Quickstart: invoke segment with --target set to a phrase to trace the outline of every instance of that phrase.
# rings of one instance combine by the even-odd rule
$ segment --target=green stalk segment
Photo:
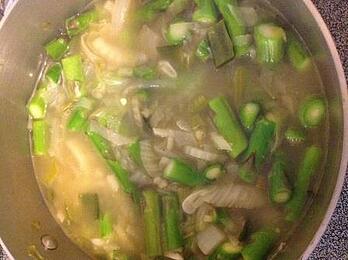
[[[185,163],[177,159],[172,159],[171,161],[165,169],[164,172],[164,178],[168,179],[168,180],[176,182],[180,184],[192,187],[200,185],[202,185],[206,182],[204,176],[192,168],[192,167]]]
[[[45,85],[40,85],[36,91],[34,95],[29,102],[27,106],[28,111],[31,117],[36,120],[45,118],[46,114],[47,103],[46,100],[45,95],[47,90],[47,86]]]
[[[307,194],[310,184],[310,180],[313,175],[319,168],[322,156],[322,152],[320,148],[316,146],[312,145],[305,150],[304,156],[302,161],[300,165],[294,186],[293,194],[290,200],[286,205],[287,211],[286,220],[291,222],[296,221],[300,217],[307,198]]]
[[[65,58],[61,61],[63,68],[64,75],[67,80],[83,82],[85,79],[85,75],[84,73],[82,60],[81,56],[77,54],[78,55],[69,56]]]
[[[164,224],[165,246],[166,251],[170,251],[177,250],[183,247],[184,241],[182,234],[181,227],[180,229],[181,223],[181,218],[180,214],[181,210],[180,208],[179,201],[175,193],[168,193],[162,197],[162,208]]]
[[[161,239],[161,203],[159,194],[156,191],[150,190],[143,191],[144,205],[143,213],[145,233],[144,231],[145,240],[146,256],[151,257],[162,256]]]
[[[141,23],[148,22],[152,21],[158,14],[164,11],[170,6],[173,1],[174,0],[150,0],[137,11],[136,16],[136,20]]]
[[[109,160],[114,160],[115,158],[110,142],[100,135],[99,134],[88,130],[87,133],[88,136],[92,142],[104,159]]]
[[[85,131],[88,125],[88,117],[90,113],[93,108],[94,104],[93,100],[84,97],[80,99],[80,100],[76,105],[71,114],[68,120],[67,124],[67,128],[71,131],[78,132]]]
[[[47,44],[46,43],[45,49],[47,54],[52,60],[57,61],[61,59],[68,49],[69,48],[68,41],[63,38],[60,37],[60,38],[55,39]]]
[[[75,36],[85,31],[89,28],[90,24],[97,21],[99,16],[96,10],[91,10],[81,14],[68,18],[65,23],[67,34],[71,37]]]
[[[267,254],[270,250],[276,241],[278,237],[278,234],[273,230],[267,229],[263,229],[252,234],[251,237],[251,242],[245,246],[242,250],[241,254],[242,254],[244,260],[262,260],[266,258]]]
[[[217,68],[232,60],[234,56],[233,44],[227,32],[225,24],[223,20],[222,20],[216,24],[209,30],[208,34],[208,38],[212,54],[214,61],[214,63]]]
[[[112,222],[111,218],[109,214],[105,214],[100,218],[99,222],[100,232],[100,234],[102,238],[106,237],[112,234],[113,231]]]
[[[217,14],[216,9],[214,5],[214,1],[212,0],[195,0],[196,6],[196,8],[193,14],[192,19],[193,21],[210,24],[215,23],[217,20]]]
[[[213,119],[215,125],[220,133],[226,140],[230,145],[232,149],[229,155],[234,159],[240,155],[248,146],[248,141],[235,115],[227,101],[225,97],[217,97],[219,98],[212,99],[209,103],[209,107],[213,110],[215,114]]]
[[[261,108],[259,104],[255,102],[251,102],[244,104],[241,108],[239,114],[240,120],[242,124],[247,131],[251,131],[254,127],[256,120],[261,111]]]
[[[260,63],[271,66],[271,67],[281,62],[283,58],[285,50],[286,34],[284,30],[280,27],[270,23],[265,24],[261,24],[256,26],[254,30],[254,37],[256,45],[257,58]]]
[[[286,164],[283,155],[279,154],[275,156],[271,171],[268,176],[269,190],[269,194],[270,200],[274,203],[280,204],[288,202],[291,196],[292,192],[290,188],[289,189],[289,184],[285,173],[286,169]]]
[[[299,117],[302,124],[305,128],[312,128],[317,127],[321,124],[325,117],[326,113],[326,105],[324,99],[320,97],[311,97],[306,100],[301,106],[299,112]]]
[[[254,166],[254,157],[252,156],[240,167],[238,172],[240,179],[247,183],[252,184],[253,184],[256,182],[258,175],[256,170]]]
[[[213,181],[217,179],[222,176],[224,172],[223,170],[223,166],[220,164],[213,164],[215,165],[211,165],[205,169],[203,175],[204,173],[205,178],[210,181]]]
[[[47,125],[45,121],[43,120],[34,120],[32,123],[32,135],[33,147],[33,151],[34,155],[39,156],[41,156],[46,154],[48,149],[48,136],[47,138],[48,132]]]
[[[109,166],[115,175],[123,191],[130,194],[134,195],[135,191],[136,193],[136,188],[134,184],[130,181],[128,171],[124,169],[118,161],[112,160],[107,160],[107,162]]]
[[[60,64],[58,63],[57,63],[53,65],[47,70],[45,75],[47,79],[55,84],[57,84],[59,83],[61,78],[62,68]]]
[[[190,22],[177,22],[169,25],[169,27],[166,33],[166,38],[167,42],[171,45],[179,45],[183,43],[184,41],[188,40],[191,36],[192,23]]]
[[[197,57],[203,61],[204,61],[208,60],[211,56],[211,50],[208,41],[204,39],[204,40],[201,41],[198,46],[195,54],[196,54]]]
[[[311,60],[307,52],[301,42],[296,39],[294,35],[290,35],[288,42],[287,51],[287,55],[290,61],[294,68],[295,68],[299,71],[303,71],[307,69],[310,65],[311,64]]]
[[[284,136],[285,134],[285,138],[289,144],[294,145],[299,144],[304,142],[306,138],[305,137],[305,133],[303,131],[293,128],[289,128],[285,131]]]
[[[242,248],[242,247],[239,242],[240,241],[229,241],[224,243],[214,251],[214,253],[208,257],[208,260],[232,260],[239,259]]]
[[[138,166],[142,166],[141,154],[140,143],[138,139],[137,141],[133,143],[128,146],[128,152],[131,158]]]
[[[267,158],[269,156],[274,139],[276,127],[276,124],[266,119],[262,119],[257,122],[254,130],[251,135],[248,148],[242,157],[243,161],[248,159],[254,155],[255,157],[255,166],[258,171]]]

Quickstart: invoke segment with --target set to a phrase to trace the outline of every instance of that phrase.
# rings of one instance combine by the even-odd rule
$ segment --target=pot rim
[[[332,36],[327,26],[315,5],[309,0],[302,0],[310,13],[315,20],[319,28],[322,33],[326,43],[329,48],[330,54],[333,59],[336,73],[339,83],[340,91],[342,99],[343,129],[343,143],[339,171],[334,192],[333,193],[328,207],[324,217],[320,225],[313,238],[302,255],[300,259],[307,259],[314,250],[319,242],[327,227],[335,210],[342,191],[348,163],[348,103],[347,84],[342,63]],[[5,24],[7,19],[19,1],[20,0],[14,0],[12,4],[5,10],[5,13],[0,22],[0,31]],[[3,242],[0,237],[0,246],[10,259],[14,259],[11,253]]]

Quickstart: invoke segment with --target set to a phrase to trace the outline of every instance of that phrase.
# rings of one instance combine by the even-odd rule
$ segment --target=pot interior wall
[[[57,33],[57,29],[63,26],[62,21],[86,4],[87,0],[54,0],[48,1],[36,0],[18,2],[0,30],[0,105],[1,112],[0,137],[2,152],[0,159],[0,190],[1,194],[0,207],[2,211],[0,218],[0,236],[12,254],[18,259],[27,259],[28,247],[34,245],[44,257],[51,259],[80,259],[88,258],[81,251],[66,238],[60,228],[50,215],[39,192],[33,172],[29,150],[29,144],[27,132],[27,118],[25,105],[31,93],[40,69],[39,65],[42,58],[42,46]],[[340,88],[339,76],[336,71],[335,65],[324,37],[314,18],[310,15],[307,6],[300,0],[287,1],[281,0],[273,0],[272,2],[287,18],[303,36],[315,58],[326,90],[329,102],[330,124],[330,141],[327,165],[324,175],[322,185],[309,212],[300,229],[286,246],[280,259],[291,259],[298,258],[304,251],[314,236],[326,212],[333,193],[335,189],[342,154],[343,130],[342,94]],[[45,234],[54,235],[58,242],[58,250],[44,251],[40,242],[40,237]]]

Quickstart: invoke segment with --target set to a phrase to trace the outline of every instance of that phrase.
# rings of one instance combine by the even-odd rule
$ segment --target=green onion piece
[[[300,130],[293,128],[288,128],[285,132],[284,134],[286,139],[288,142],[289,143],[293,145],[299,144],[304,142],[306,138],[305,137],[305,133],[301,130]]]
[[[203,173],[206,179],[212,181],[218,179],[224,172],[223,173],[223,168],[221,164],[213,164],[215,165],[211,165],[204,170],[204,173]]]
[[[179,205],[179,201],[175,193],[169,193],[162,196],[162,207],[164,224],[165,244],[165,250],[168,251],[177,250],[183,247],[184,241],[181,230],[181,217],[180,215],[181,209]]]
[[[195,0],[196,6],[196,8],[193,14],[192,19],[193,21],[210,24],[215,23],[217,20],[217,14],[216,9],[214,5],[214,1],[212,0]]]
[[[216,223],[221,224],[224,228],[224,229],[228,234],[237,238],[241,238],[244,234],[246,230],[246,219],[241,215],[234,215],[229,213],[227,209],[223,208],[219,208],[218,210],[217,208],[217,218]]]
[[[176,182],[180,184],[192,187],[199,185],[201,185],[205,183],[205,179],[203,175],[202,175],[187,164],[177,159],[172,159],[171,161],[165,169],[164,172],[164,177],[169,180]]]
[[[199,44],[197,48],[196,53],[195,53],[197,57],[203,61],[204,61],[208,60],[211,56],[211,50],[209,44],[210,43],[206,40],[202,40]]]
[[[265,161],[269,155],[271,150],[272,144],[274,140],[276,128],[276,124],[266,119],[260,119],[256,124],[255,128],[252,133],[249,141],[249,145],[247,150],[242,156],[242,161],[249,159],[253,154],[255,157],[255,166],[258,171],[262,165]]]
[[[286,38],[286,34],[284,30],[280,27],[270,23],[266,24],[261,24],[256,26],[254,30],[254,37],[256,45],[257,58],[260,63],[271,66],[271,67],[281,62],[283,58],[284,54]]]
[[[247,68],[243,66],[238,66],[235,70],[233,74],[232,81],[233,85],[232,86],[232,98],[234,107],[236,108],[240,107],[242,100],[243,102],[244,97],[250,78],[250,74]]]
[[[277,204],[286,203],[290,199],[292,192],[290,188],[289,187],[288,181],[285,173],[286,169],[286,164],[282,154],[277,154],[274,159],[274,161],[272,165],[271,171],[268,176],[269,190],[269,194],[270,200],[274,203],[279,203]]]
[[[97,133],[87,130],[87,134],[90,139],[97,149],[104,159],[110,160],[114,160],[115,158],[113,150],[111,145],[110,142],[103,137]]]
[[[138,166],[142,166],[141,154],[140,143],[138,139],[137,141],[133,143],[128,146],[128,152],[131,158]]]
[[[153,68],[145,66],[140,66],[133,69],[133,75],[134,77],[146,80],[152,80],[156,78],[157,74],[155,70]]]
[[[217,68],[232,60],[234,56],[233,44],[227,32],[225,24],[223,20],[221,20],[221,21],[214,25],[208,32],[208,38],[212,54],[214,61],[214,63]]]
[[[144,205],[143,212],[144,224],[144,228],[146,255],[149,257],[154,257],[162,255],[161,240],[161,203],[159,194],[156,191],[150,190],[143,191]]]
[[[245,246],[242,250],[241,254],[242,254],[244,260],[262,260],[266,258],[267,254],[270,250],[276,241],[278,237],[278,235],[274,230],[268,229],[263,229],[252,234],[251,237],[251,242]]]
[[[243,248],[237,240],[232,240],[234,241],[229,241],[224,243],[214,251],[214,253],[208,257],[208,260],[230,260],[239,259],[242,249]]]
[[[90,113],[93,108],[94,104],[93,100],[84,97],[79,100],[79,101],[75,106],[68,120],[67,124],[67,128],[71,131],[78,132],[85,131],[88,125],[88,117]]]
[[[309,67],[311,63],[311,60],[307,52],[301,42],[296,39],[294,35],[291,34],[288,41],[287,51],[287,55],[290,61],[294,68],[295,68],[299,71],[303,71]]]
[[[312,97],[303,102],[303,103],[300,108],[299,113],[299,117],[302,124],[305,128],[311,128],[318,127],[324,119],[325,118],[326,110],[326,105],[324,99],[320,97]]]
[[[28,111],[30,115],[33,119],[41,119],[45,118],[46,114],[47,103],[46,101],[45,94],[47,90],[47,86],[45,85],[40,85],[36,91],[34,95],[29,102],[27,106]]]
[[[99,219],[100,210],[99,205],[99,199],[98,194],[94,193],[85,193],[80,195],[80,199],[83,206],[86,212],[95,219]]]
[[[230,155],[233,159],[237,157],[246,149],[248,145],[248,141],[235,115],[227,101],[225,97],[219,97],[214,99],[209,102],[209,107],[213,110],[215,114],[213,119],[215,125],[220,133],[226,140],[230,145],[232,149],[230,152]]]
[[[56,61],[60,60],[68,49],[68,41],[63,38],[57,38],[47,44],[46,43],[45,49],[48,56],[49,57],[53,60]]]
[[[47,151],[48,147],[47,137],[48,131],[46,122],[43,120],[34,120],[32,123],[32,133],[33,149],[33,153],[38,156],[45,155]]]
[[[293,194],[290,200],[286,205],[287,211],[286,220],[291,222],[295,221],[300,217],[303,212],[303,208],[305,204],[307,198],[307,194],[310,184],[310,180],[313,175],[318,169],[320,165],[322,156],[322,152],[320,148],[314,145],[309,147],[305,150],[303,159],[300,165],[294,186]]]
[[[53,65],[47,70],[45,75],[48,80],[56,84],[58,84],[60,82],[62,69],[61,65],[58,63],[57,63]]]
[[[100,218],[99,222],[100,234],[102,238],[104,238],[112,234],[113,231],[112,222],[111,218],[109,214],[105,214]]]
[[[247,131],[251,131],[254,127],[256,120],[261,111],[261,108],[259,104],[254,102],[250,102],[243,105],[240,110],[239,113],[240,120],[242,124]]]
[[[109,166],[115,175],[123,191],[127,193],[132,194],[135,192],[135,186],[130,180],[128,171],[123,168],[120,163],[114,160],[107,160],[107,162]]]
[[[62,63],[64,75],[67,80],[76,81],[77,81],[81,82],[85,80],[85,77],[83,69],[83,65],[82,60],[80,55],[72,55],[74,56],[69,56],[61,60]]]
[[[250,54],[251,44],[252,46],[253,39],[252,35],[248,34],[244,34],[246,35],[239,35],[234,37],[233,40],[236,57],[240,57],[245,56]]]
[[[165,11],[170,5],[173,1],[174,0],[150,0],[144,5],[136,12],[136,20],[141,23],[148,22],[152,21],[159,13]]]
[[[65,22],[66,30],[67,30],[67,34],[71,37],[75,36],[87,30],[88,29],[90,24],[97,21],[99,16],[96,10],[91,10],[84,13],[68,18]]]
[[[191,33],[192,23],[188,22],[178,22],[170,24],[165,36],[167,41],[170,45],[177,45],[181,44],[186,40],[187,40],[191,37]]]
[[[257,172],[254,166],[254,157],[252,156],[240,167],[238,172],[240,179],[247,183],[251,184],[255,184],[256,181],[258,176]]]

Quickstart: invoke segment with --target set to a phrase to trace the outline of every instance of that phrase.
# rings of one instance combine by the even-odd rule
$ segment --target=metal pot
[[[0,207],[2,212],[0,216],[0,237],[8,250],[8,254],[18,259],[28,259],[28,253],[34,255],[40,253],[44,258],[55,259],[89,259],[86,255],[65,236],[62,231],[48,211],[39,191],[33,171],[29,149],[29,143],[27,131],[27,117],[25,105],[31,93],[39,71],[42,49],[42,45],[55,36],[58,29],[63,26],[64,18],[70,16],[86,4],[87,0],[52,0],[48,1],[40,0],[16,1],[8,16],[4,18],[0,24],[0,100],[1,114],[0,135],[2,154],[0,158]],[[321,75],[327,94],[329,105],[330,132],[328,158],[321,186],[306,217],[286,245],[279,258],[288,259],[306,258],[314,248],[325,229],[335,206],[341,190],[347,164],[348,145],[348,109],[346,84],[343,72],[335,46],[326,26],[310,0],[271,0],[272,4],[283,13],[304,38],[313,55]],[[58,244],[57,250],[44,250],[41,237],[46,234],[53,236]]]

